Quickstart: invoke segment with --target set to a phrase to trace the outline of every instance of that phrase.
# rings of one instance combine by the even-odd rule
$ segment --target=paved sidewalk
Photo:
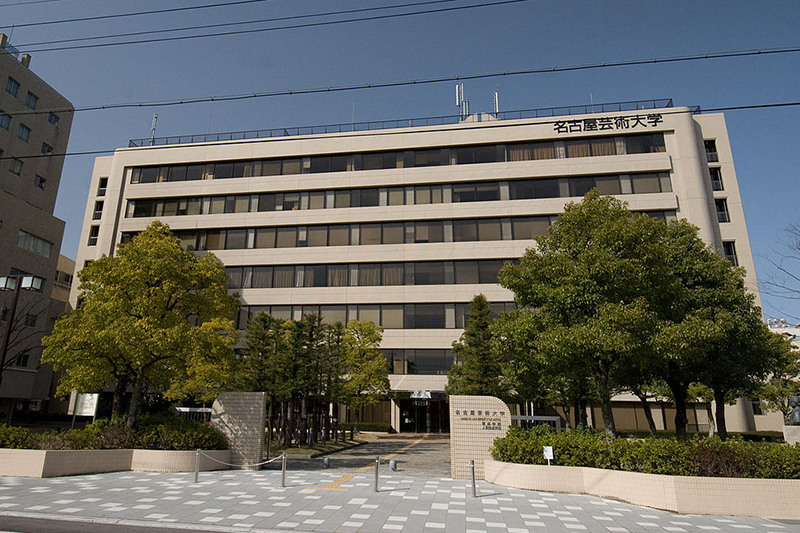
[[[286,488],[280,488],[281,473],[277,471],[221,471],[201,474],[199,483],[193,483],[194,474],[118,473],[45,479],[0,478],[0,526],[3,516],[56,517],[107,523],[147,524],[197,528],[202,526],[211,531],[287,531],[413,533],[422,532],[501,533],[589,531],[594,532],[781,532],[800,531],[800,526],[753,518],[678,515],[591,496],[555,494],[507,489],[479,481],[479,498],[473,498],[469,481],[435,477],[381,474],[379,492],[374,492],[374,474],[370,472],[292,471],[287,472]]]

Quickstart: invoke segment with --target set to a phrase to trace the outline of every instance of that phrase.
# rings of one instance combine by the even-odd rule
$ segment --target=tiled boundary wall
[[[686,514],[731,515],[786,519],[800,519],[800,507],[797,503],[798,480],[719,478],[659,475],[580,467],[525,465],[498,462],[489,458],[485,462],[485,480],[498,485],[522,489],[555,492],[591,494],[596,496],[621,500],[631,503]]]
[[[474,461],[476,479],[484,479],[484,461],[490,458],[489,450],[496,438],[504,437],[511,423],[511,414],[507,405],[496,397],[488,396],[464,396],[450,395],[449,399],[450,421],[451,477],[455,479],[467,479],[471,478],[470,461]]]
[[[125,449],[115,450],[32,450],[0,449],[0,476],[31,477],[40,478],[124,471],[169,472],[191,472],[195,470],[196,451],[173,451]],[[230,461],[230,450],[204,450],[200,456],[200,470],[205,471],[227,469]]]
[[[231,451],[230,462],[240,468],[250,470],[258,470],[263,459],[265,443],[266,397],[266,392],[231,392],[222,394],[212,404],[211,425],[222,432],[226,438]]]

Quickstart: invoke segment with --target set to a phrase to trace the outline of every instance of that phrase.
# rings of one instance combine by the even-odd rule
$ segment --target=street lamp
[[[8,313],[6,331],[3,339],[2,350],[0,350],[0,386],[2,383],[2,379],[11,335],[17,306],[21,289],[37,292],[41,292],[44,284],[44,279],[35,276],[27,275],[12,275],[0,277],[0,291],[14,291],[14,295],[11,306]]]

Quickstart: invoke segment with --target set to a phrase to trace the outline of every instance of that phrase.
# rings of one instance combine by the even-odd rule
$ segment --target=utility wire
[[[188,40],[260,33],[285,30],[335,25],[360,22],[390,19],[403,17],[446,12],[527,2],[534,0],[502,0],[494,2],[487,2],[469,5],[434,9],[420,10],[411,12],[361,17],[340,20],[297,24],[274,27],[200,34],[194,35],[143,39],[105,43],[88,44],[54,47],[32,48],[25,51],[29,53],[37,53],[119,46]],[[251,1],[265,1],[263,0],[247,0]]]
[[[433,0],[402,4],[397,4],[386,6],[354,9],[297,15],[278,17],[263,19],[200,25],[144,31],[111,34],[98,36],[55,40],[25,43],[15,43],[15,47],[21,48],[57,44],[91,41],[96,40],[169,33],[181,31],[188,31],[264,23],[320,17],[350,14],[420,6],[426,5],[457,2],[463,0]]]
[[[74,107],[75,112],[133,108],[151,108],[204,103],[234,101],[300,95],[341,92],[382,88],[391,88],[503,77],[587,70],[617,67],[696,61],[701,60],[773,55],[800,52],[800,46],[778,48],[717,52],[656,58],[626,60],[579,65],[518,70],[489,73],[480,73],[458,76],[450,76],[410,80],[392,81],[312,88],[302,88],[233,95],[220,95],[138,102],[98,104]],[[67,113],[74,110],[66,108],[55,108],[14,112],[8,114],[19,116],[32,114]]]
[[[8,156],[0,156],[0,160],[48,158],[107,154],[115,152],[121,148],[43,154]],[[749,110],[800,106],[800,101],[788,102],[729,106],[710,108],[703,108],[701,112],[715,112],[741,110]],[[501,121],[470,125],[466,124],[451,124],[446,126],[458,126],[460,131],[467,129],[505,127],[524,127],[530,124],[509,124]],[[226,145],[273,142],[286,140],[286,137],[269,137],[263,138],[228,140],[224,141]],[[394,129],[388,128],[383,130],[368,130],[339,133],[339,137],[350,137],[362,135],[368,131],[374,135],[384,135],[397,134]],[[660,110],[661,115],[681,114],[691,112],[684,109],[673,109],[669,110]],[[560,115],[559,119],[548,120],[538,120],[535,124],[540,125],[556,124],[563,121],[564,117]],[[220,141],[208,141],[204,142],[188,143],[196,147],[217,145]],[[184,148],[185,144],[178,145],[162,145],[152,147],[160,149],[173,149]],[[305,135],[303,139],[311,139],[324,137],[328,134]],[[651,109],[644,109],[637,112],[646,113],[652,111]],[[151,147],[140,147],[144,149]]]
[[[60,2],[65,0],[29,0],[27,1],[10,3],[4,4],[0,4],[0,8],[6,7],[10,7],[24,5],[26,6],[34,4],[49,3]]]
[[[196,5],[155,10],[132,12],[118,14],[100,15],[85,17],[27,23],[0,26],[0,28],[11,28],[12,26],[16,28],[40,26],[102,20],[159,14],[178,12],[237,5],[267,2],[273,0],[238,0],[230,2],[221,2],[213,4]]]

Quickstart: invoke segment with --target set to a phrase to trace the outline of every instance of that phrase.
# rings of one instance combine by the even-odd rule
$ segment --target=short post
[[[375,492],[379,492],[379,471],[380,457],[378,456],[375,461],[375,477],[374,490]]]
[[[472,488],[473,498],[477,498],[476,480],[475,471],[475,464],[474,460],[470,460],[471,476],[472,484]]]
[[[199,478],[200,462],[200,449],[196,449],[195,468],[195,472],[194,483],[198,483]]]
[[[281,482],[281,486],[283,489],[286,485],[286,471],[287,459],[286,452],[283,452],[282,457],[282,465]]]
[[[394,472],[398,471],[397,470],[397,463],[395,459],[391,459],[389,462],[390,470]]]

